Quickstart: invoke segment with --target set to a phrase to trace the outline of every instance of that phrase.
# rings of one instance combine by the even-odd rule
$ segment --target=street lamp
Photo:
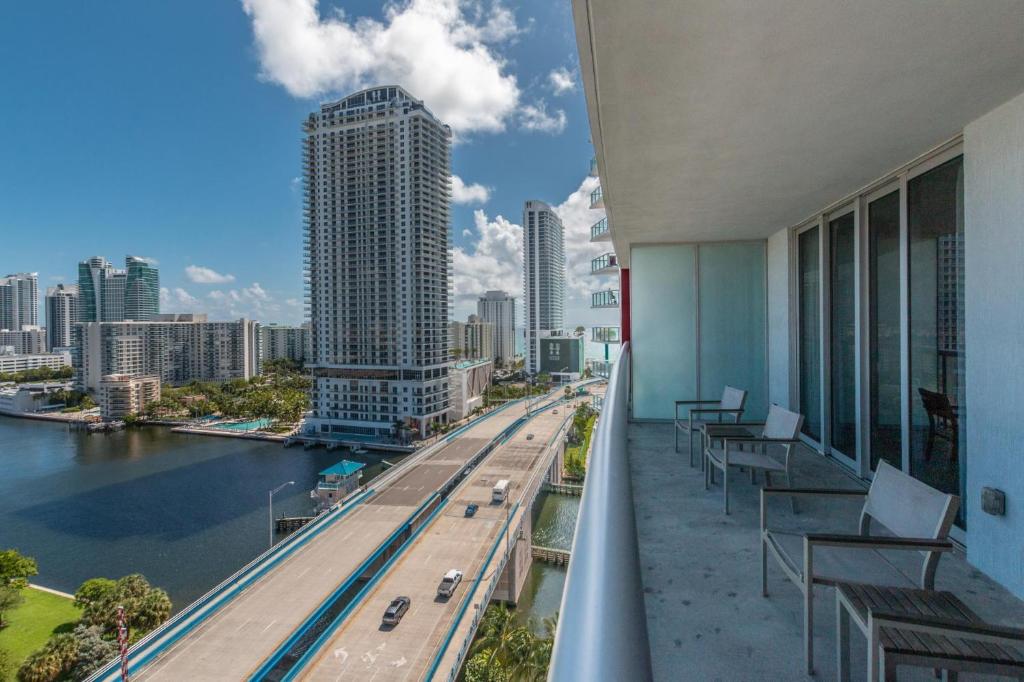
[[[272,508],[273,500],[273,495],[289,485],[294,485],[294,481],[290,481],[280,485],[277,487],[269,491],[268,497],[269,501],[269,547],[272,548],[274,544],[274,521]]]

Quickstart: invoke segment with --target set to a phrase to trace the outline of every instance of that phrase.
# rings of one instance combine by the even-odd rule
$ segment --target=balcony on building
[[[598,169],[598,165],[596,157],[592,157],[590,161],[589,168],[589,177],[598,177],[599,173]]]
[[[617,254],[611,253],[607,253],[591,260],[591,275],[597,275],[615,274],[618,270]]]
[[[601,187],[599,187],[592,191],[590,197],[590,209],[597,209],[604,208],[603,192]]]
[[[618,290],[603,290],[605,291],[593,292],[591,295],[591,308],[615,308],[619,307],[619,294]]]
[[[836,589],[821,584],[806,615],[803,595],[768,550],[767,597],[762,596],[762,508],[770,528],[790,534],[800,548],[807,533],[859,535],[864,492],[891,469],[913,486],[952,496],[957,508],[927,596],[948,592],[992,626],[1024,625],[1024,516],[1010,507],[1024,499],[1024,364],[1016,351],[1024,334],[1024,231],[1024,125],[1024,2],[919,3],[908,0],[794,4],[779,0],[741,4],[664,0],[641,6],[607,0],[572,0],[580,68],[609,217],[615,224],[614,252],[592,260],[591,272],[620,273],[621,327],[594,327],[591,342],[621,342],[595,431],[548,680],[838,680]],[[718,401],[727,385],[747,391],[741,422],[762,422],[775,405],[803,416],[786,477],[730,468],[726,515],[721,471],[705,484],[703,439],[678,429],[692,407],[675,401]],[[884,551],[856,581],[877,585],[923,585],[921,553]],[[851,680],[869,677],[865,639],[857,625],[849,631]],[[840,489],[844,495],[805,498],[793,505],[764,488]],[[887,498],[899,518],[923,519],[920,504],[903,495]],[[898,680],[936,680],[932,669],[900,665]],[[935,640],[943,655],[1003,655],[976,643],[954,652]],[[809,674],[803,629],[811,619],[814,676]],[[878,603],[892,609],[926,609],[916,598]],[[910,534],[872,523],[870,535]],[[767,454],[782,462],[780,446],[768,446]],[[799,562],[786,568],[794,576],[808,569]],[[907,650],[929,641],[907,637]],[[960,679],[1003,679],[973,673]],[[828,563],[818,553],[811,571]]]
[[[607,218],[603,218],[591,226],[590,231],[590,241],[594,242],[611,241],[611,233]]]

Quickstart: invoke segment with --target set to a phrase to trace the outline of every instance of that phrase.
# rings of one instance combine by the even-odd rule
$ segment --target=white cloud
[[[489,200],[491,190],[487,187],[478,183],[466,184],[458,175],[452,175],[452,199],[455,204],[462,204],[485,203]]]
[[[575,91],[577,87],[575,72],[570,72],[566,67],[559,67],[550,72],[548,78],[550,86],[556,95],[560,95]]]
[[[524,130],[540,132],[551,134],[558,134],[564,131],[567,123],[567,118],[565,112],[559,108],[552,113],[548,113],[545,100],[540,100],[534,105],[525,105],[521,108],[519,116],[519,124]]]
[[[230,274],[222,274],[217,272],[210,268],[202,266],[190,265],[185,268],[186,275],[190,281],[200,284],[219,284],[228,283],[234,281],[235,277]]]
[[[616,277],[595,277],[590,274],[590,261],[601,254],[612,250],[611,244],[606,242],[590,243],[590,227],[604,216],[604,210],[590,208],[590,193],[601,184],[598,178],[586,177],[578,188],[554,209],[562,221],[564,230],[567,266],[566,271],[567,297],[589,296],[591,292],[607,288],[617,288]]]
[[[480,0],[401,0],[385,4],[384,21],[364,17],[350,18],[340,9],[321,15],[318,0],[242,0],[243,9],[251,19],[263,79],[279,84],[296,97],[308,98],[343,93],[373,84],[398,83],[425,102],[434,113],[460,133],[502,131],[519,104],[520,90],[515,74],[507,73],[507,62],[498,49],[520,32],[512,13],[498,1],[485,4]]]
[[[483,211],[478,209],[474,213],[474,231],[477,236],[477,243],[470,249],[455,247],[453,251],[453,279],[455,316],[463,319],[471,312],[475,312],[475,300],[487,290],[506,290],[516,296],[521,296],[522,284],[522,248],[523,228],[500,215],[491,221]]]
[[[160,292],[160,304],[162,312],[196,312],[201,305],[199,300],[194,297],[182,288],[178,287],[171,289],[165,287],[161,287]]]

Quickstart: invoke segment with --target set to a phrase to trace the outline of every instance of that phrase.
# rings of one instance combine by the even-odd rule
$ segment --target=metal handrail
[[[548,677],[549,682],[589,681],[652,680],[652,674],[630,472],[627,456],[627,437],[630,372],[630,348],[626,342],[612,371],[601,417],[598,421],[577,522]]]

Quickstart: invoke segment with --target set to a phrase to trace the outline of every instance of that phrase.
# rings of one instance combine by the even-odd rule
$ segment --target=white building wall
[[[1020,410],[1024,402],[1024,308],[1018,299],[1024,288],[1024,93],[966,126],[964,133],[966,248],[966,323],[967,499],[963,501],[968,511],[967,559],[1020,596],[1024,597],[1024,463],[1021,457],[1024,428]],[[1006,516],[991,516],[980,510],[980,493],[986,485],[1006,492]]]
[[[790,256],[789,229],[782,229],[769,238],[767,244],[767,290],[768,312],[768,390],[769,402],[788,408],[792,406],[790,402],[790,380],[791,326],[789,298],[790,276]]]

